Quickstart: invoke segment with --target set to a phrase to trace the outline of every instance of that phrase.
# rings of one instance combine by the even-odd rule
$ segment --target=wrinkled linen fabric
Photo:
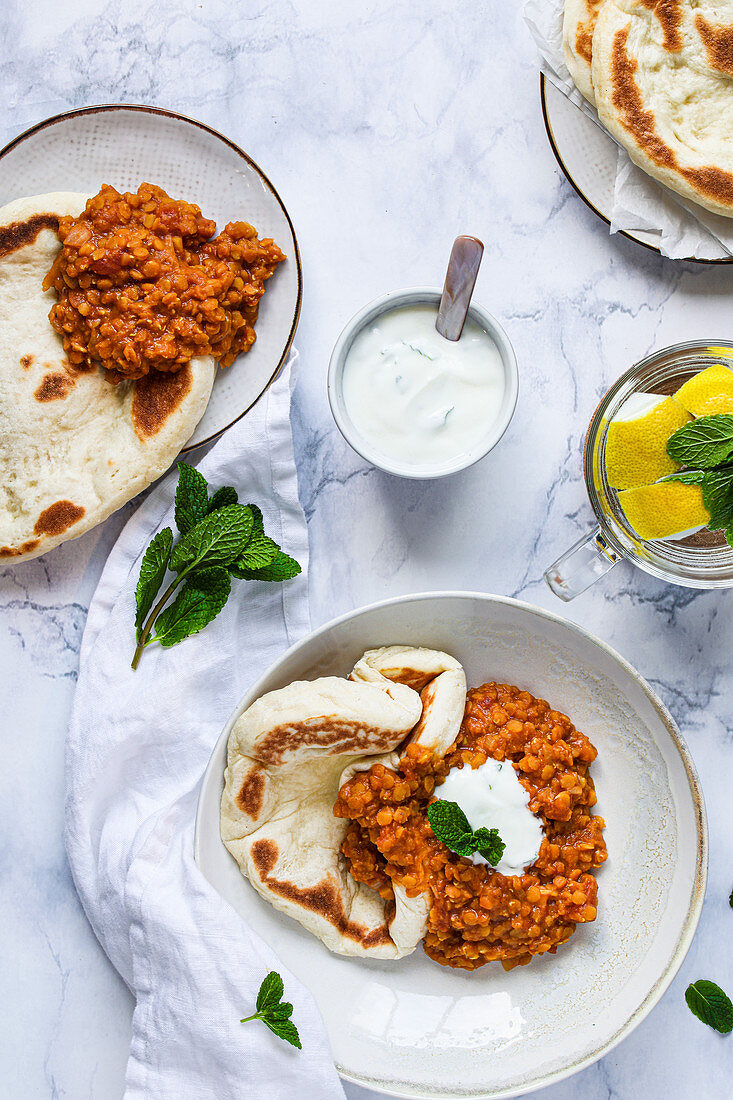
[[[166,651],[155,645],[145,651],[136,673],[129,668],[134,646],[135,589],[142,555],[154,533],[172,522],[177,472],[169,473],[127,523],[111,553],[89,609],[66,753],[66,842],[72,872],[84,909],[107,955],[136,997],[125,1093],[127,1100],[199,1100],[243,1097],[249,1100],[336,1100],[345,1096],[334,1068],[324,1025],[310,994],[204,878],[194,861],[194,821],[201,777],[220,732],[243,693],[286,648],[310,629],[306,574],[308,550],[306,522],[299,503],[289,418],[295,356],[251,412],[226,432],[197,465],[212,487],[235,485],[241,501],[260,504],[268,532],[303,565],[303,575],[285,584],[233,581],[230,599],[219,617],[201,633]],[[238,1022],[253,1012],[257,991],[268,968],[280,971],[304,1048],[300,1052],[275,1037],[260,1021]]]

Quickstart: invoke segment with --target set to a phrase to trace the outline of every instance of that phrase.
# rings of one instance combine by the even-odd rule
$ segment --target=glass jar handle
[[[544,573],[544,578],[553,593],[567,603],[583,592],[604,575],[617,563],[619,557],[607,542],[601,530],[600,526],[596,526],[590,533],[578,541],[550,566]]]

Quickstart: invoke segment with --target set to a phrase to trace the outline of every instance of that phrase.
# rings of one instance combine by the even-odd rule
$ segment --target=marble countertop
[[[541,580],[544,567],[586,530],[592,518],[581,478],[581,444],[586,423],[604,389],[626,367],[650,351],[679,340],[730,336],[733,269],[670,262],[607,232],[560,175],[543,130],[535,55],[518,2],[391,0],[267,0],[234,5],[223,0],[78,0],[73,4],[8,0],[2,5],[3,141],[50,114],[84,104],[119,100],[171,107],[199,117],[238,141],[274,180],[293,218],[302,251],[305,291],[297,344],[303,356],[293,421],[302,495],[310,526],[313,624],[381,597],[429,589],[473,589],[515,596],[569,616],[610,643],[650,681],[678,720],[700,770],[710,822],[710,878],[700,929],[680,973],[653,1013],[614,1052],[576,1077],[541,1093],[545,1100],[728,1097],[733,1069],[733,1039],[718,1036],[690,1016],[682,996],[689,981],[708,976],[733,991],[730,776],[733,772],[731,718],[733,595],[675,589],[620,563],[605,580],[564,609]],[[106,555],[132,504],[101,528],[35,562],[0,568],[3,737],[0,920],[5,962],[0,970],[1,1094],[8,1097],[112,1100],[122,1095],[132,1003],[86,923],[69,875],[63,848],[63,747],[85,614]],[[329,415],[324,381],[330,350],[343,324],[364,302],[393,287],[440,281],[452,240],[461,231],[478,235],[487,245],[476,295],[504,324],[516,348],[522,381],[518,410],[507,434],[492,456],[465,473],[433,484],[401,481],[371,469],[344,444]],[[366,1100],[375,1094],[347,1085],[349,1100]]]

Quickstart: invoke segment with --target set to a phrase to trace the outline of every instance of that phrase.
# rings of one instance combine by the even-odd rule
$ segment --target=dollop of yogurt
[[[445,465],[479,444],[497,418],[503,403],[506,384],[502,356],[493,338],[471,317],[467,318],[459,341],[448,341],[435,330],[436,308],[429,305],[400,306],[387,312],[357,334],[347,354],[343,374],[343,397],[349,416],[360,435],[387,458],[415,466]]]
[[[473,832],[482,827],[497,829],[505,847],[501,860],[495,869],[506,876],[520,875],[537,859],[544,834],[542,821],[529,810],[529,794],[522,785],[511,762],[488,759],[485,763],[475,769],[468,765],[451,769],[443,784],[436,788],[435,793],[439,799],[456,802],[466,816]],[[487,864],[487,859],[475,852],[470,858],[476,864]]]

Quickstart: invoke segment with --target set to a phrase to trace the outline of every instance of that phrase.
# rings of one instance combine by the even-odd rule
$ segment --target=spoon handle
[[[473,236],[458,236],[453,244],[446,275],[435,328],[447,340],[456,341],[460,338],[464,325],[482,257],[484,247],[481,241]]]

